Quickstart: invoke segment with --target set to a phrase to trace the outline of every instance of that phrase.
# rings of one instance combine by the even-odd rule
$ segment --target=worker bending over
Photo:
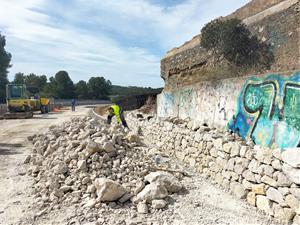
[[[123,111],[118,105],[114,104],[112,105],[108,108],[108,112],[107,123],[110,124],[111,124],[112,117],[115,116],[116,116],[117,122],[119,125],[122,121],[122,125],[127,128],[128,128],[128,126],[125,120]]]

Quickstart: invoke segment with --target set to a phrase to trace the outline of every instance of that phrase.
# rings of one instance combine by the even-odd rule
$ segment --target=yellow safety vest
[[[113,112],[116,117],[118,123],[122,122],[121,121],[120,114],[120,107],[117,105],[112,105],[111,107],[113,110]]]

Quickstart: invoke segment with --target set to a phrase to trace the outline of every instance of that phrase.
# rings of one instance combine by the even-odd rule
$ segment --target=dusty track
[[[30,152],[30,143],[28,142],[26,137],[37,132],[42,132],[47,129],[50,125],[59,124],[67,120],[72,116],[85,116],[89,109],[84,107],[77,107],[77,111],[73,112],[66,110],[56,113],[52,113],[45,115],[36,115],[31,119],[5,120],[0,120],[0,224],[6,225],[11,224],[16,224],[25,217],[32,217],[33,213],[30,207],[32,202],[32,198],[30,194],[32,180],[29,176],[25,175],[26,171],[24,160]]]

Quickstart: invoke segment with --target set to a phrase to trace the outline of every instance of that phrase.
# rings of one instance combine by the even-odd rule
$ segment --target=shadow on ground
[[[0,143],[0,155],[9,155],[22,154],[16,149],[22,147],[23,147],[23,145],[18,143],[12,144],[4,143]]]

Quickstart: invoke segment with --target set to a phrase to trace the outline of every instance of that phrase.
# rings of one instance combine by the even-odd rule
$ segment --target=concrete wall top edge
[[[213,80],[208,80],[200,81],[196,83],[183,86],[176,89],[177,91],[179,90],[191,88],[196,87],[199,85],[205,84],[208,83],[220,81],[225,82],[240,80],[245,80],[249,78],[256,77],[266,77],[270,75],[279,75],[288,77],[289,76],[300,72],[300,68],[299,68],[295,70],[283,71],[279,71],[269,72],[258,74],[249,74],[242,76],[226,78],[215,79]],[[172,92],[175,90],[167,90],[163,89],[163,92]]]

